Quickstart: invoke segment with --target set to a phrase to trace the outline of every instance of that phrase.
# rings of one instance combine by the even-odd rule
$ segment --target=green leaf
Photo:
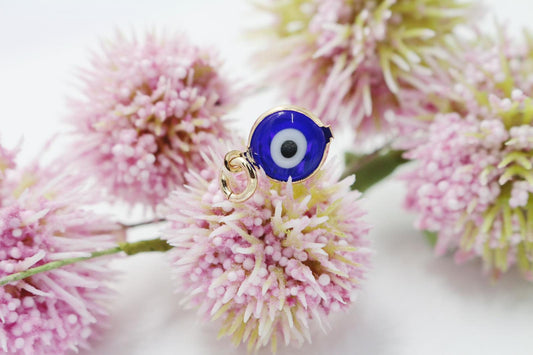
[[[352,174],[356,174],[356,180],[351,189],[356,189],[363,192],[390,175],[400,166],[409,161],[402,157],[404,151],[388,150],[384,152],[379,150],[378,154],[371,154],[353,161],[347,168],[343,175],[345,177]]]

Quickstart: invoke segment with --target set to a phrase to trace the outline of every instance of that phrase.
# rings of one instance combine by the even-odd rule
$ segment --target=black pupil
[[[295,142],[291,140],[287,140],[282,143],[281,148],[281,154],[286,158],[290,158],[294,156],[297,152],[298,148],[296,143]]]

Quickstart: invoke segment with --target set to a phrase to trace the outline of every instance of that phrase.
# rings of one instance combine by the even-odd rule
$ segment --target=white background
[[[456,266],[450,257],[437,259],[421,235],[411,228],[413,217],[401,211],[402,185],[394,181],[387,181],[366,194],[364,203],[369,212],[369,219],[375,226],[370,236],[376,251],[371,271],[358,300],[348,313],[332,317],[333,330],[326,336],[314,328],[312,345],[306,345],[301,349],[281,348],[279,354],[533,354],[533,286],[511,272],[495,285],[482,276],[479,262]],[[89,50],[97,48],[98,38],[111,36],[117,27],[126,31],[153,28],[186,31],[198,45],[217,45],[226,61],[228,70],[245,79],[252,80],[248,59],[254,42],[244,38],[243,31],[260,21],[246,0],[148,1],[87,1],[83,3],[70,1],[0,1],[0,135],[3,145],[14,147],[23,136],[24,144],[20,159],[24,162],[37,155],[44,142],[54,133],[64,131],[65,97],[74,91],[74,69],[86,64]],[[110,328],[90,352],[98,354],[247,354],[243,347],[234,349],[227,339],[216,341],[217,324],[206,324],[192,311],[180,309],[164,254],[134,256],[114,263],[123,273],[120,283],[116,285],[119,297],[113,305]],[[487,1],[492,14],[509,22],[513,32],[529,22],[533,11],[531,0],[498,1]],[[283,103],[270,92],[263,92],[246,100],[231,116],[239,120],[236,128],[243,136],[257,116],[270,107]],[[157,230],[147,228],[136,231],[135,238],[152,237]],[[138,211],[132,215],[120,217],[132,220],[139,217]],[[338,154],[343,140],[337,143],[332,152]]]

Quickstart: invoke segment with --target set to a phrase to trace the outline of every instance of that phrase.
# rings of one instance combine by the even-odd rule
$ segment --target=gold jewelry
[[[315,116],[307,110],[294,106],[280,106],[266,112],[257,119],[251,131],[246,152],[241,152],[234,150],[227,153],[224,160],[224,168],[221,173],[221,188],[226,197],[233,202],[244,202],[252,196],[258,185],[256,167],[261,168],[270,179],[282,182],[292,181],[294,183],[303,182],[315,174],[322,165],[326,158],[332,136],[330,128],[326,126]],[[248,178],[248,182],[242,192],[236,193],[230,183],[230,173],[238,173],[245,172]]]

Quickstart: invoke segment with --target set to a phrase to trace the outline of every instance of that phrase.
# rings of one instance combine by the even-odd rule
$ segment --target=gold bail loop
[[[243,202],[247,200],[252,196],[256,189],[258,184],[255,167],[245,158],[244,153],[236,150],[232,150],[225,155],[224,162],[224,168],[221,172],[221,188],[227,199],[233,202]],[[244,190],[240,193],[235,193],[230,184],[230,178],[228,173],[237,173],[245,170],[248,178],[248,183]]]

